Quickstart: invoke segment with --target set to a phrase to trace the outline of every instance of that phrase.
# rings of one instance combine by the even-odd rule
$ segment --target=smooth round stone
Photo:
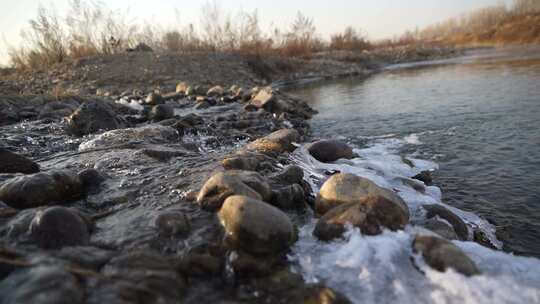
[[[42,211],[38,211],[31,223],[30,228],[30,234],[33,240],[41,247],[47,249],[58,249],[67,246],[85,245],[89,242],[90,234],[88,225],[79,214],[69,208],[61,207],[51,207]]]
[[[373,182],[365,178],[357,176],[353,174],[340,173],[332,176],[323,184],[316,199],[315,210],[320,214],[324,214],[333,208],[342,204],[352,203],[357,202],[369,195],[377,195],[382,196],[395,203],[402,208],[405,213],[409,216],[409,212],[408,207],[404,201],[396,194],[393,191],[380,187]]]
[[[321,162],[325,162],[326,163],[335,161],[342,158],[349,159],[353,159],[354,155],[352,148],[345,143],[337,140],[322,140],[312,143],[307,146],[308,151],[313,157]]]
[[[79,176],[69,171],[51,171],[53,172],[40,173],[13,178],[3,183],[0,187],[0,199],[13,208],[21,209],[38,207],[47,205],[64,203],[78,199],[85,193]]]
[[[413,251],[417,253],[421,253],[426,263],[437,271],[445,272],[448,268],[451,268],[458,272],[468,276],[479,274],[480,272],[473,261],[458,247],[449,241],[438,237],[418,235],[415,238],[412,245],[413,247]]]
[[[12,152],[4,148],[0,148],[0,173],[20,173],[29,174],[36,173],[40,171],[40,166],[30,159],[21,155]]]
[[[259,200],[243,196],[232,196],[226,199],[218,215],[222,225],[225,229],[226,239],[232,246],[256,255],[263,255],[278,254],[287,250],[297,239],[295,227],[287,215],[277,208]]]
[[[165,211],[160,213],[155,217],[154,221],[154,225],[158,230],[160,235],[168,237],[180,235],[188,233],[190,229],[190,225],[189,220],[186,215],[179,211]]]

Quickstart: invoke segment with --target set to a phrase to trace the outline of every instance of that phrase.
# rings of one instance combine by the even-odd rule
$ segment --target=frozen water
[[[432,233],[422,228],[410,225],[403,231],[394,232],[386,231],[378,236],[364,236],[356,229],[350,227],[344,239],[328,243],[318,241],[312,234],[316,222],[315,218],[301,228],[299,241],[295,245],[290,257],[295,269],[311,282],[322,282],[345,294],[355,303],[540,303],[540,260],[522,257],[486,248],[472,242],[455,242],[478,266],[483,275],[466,277],[450,269],[445,274],[434,270],[423,263],[422,258],[413,254],[411,247],[414,236],[418,233]],[[439,169],[436,163],[420,159],[410,158],[415,167],[408,166],[398,154],[398,149],[406,144],[421,144],[417,135],[403,138],[384,136],[371,139],[369,146],[354,150],[360,157],[350,160],[340,160],[334,163],[322,163],[312,158],[303,146],[291,155],[294,162],[305,170],[306,179],[316,192],[327,177],[326,172],[352,173],[369,179],[381,186],[395,191],[405,200],[411,212],[411,223],[426,216],[420,207],[424,204],[442,204],[440,188],[434,186],[426,187],[423,193],[412,188],[411,183],[422,183],[410,178],[422,171]],[[491,224],[472,213],[444,205],[464,220],[470,228],[469,238],[472,239],[472,228],[481,229],[495,246],[502,246],[495,236],[495,229]]]

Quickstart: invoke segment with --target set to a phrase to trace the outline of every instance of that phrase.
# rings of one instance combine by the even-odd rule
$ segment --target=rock
[[[349,224],[360,229],[363,234],[370,235],[377,235],[381,233],[383,228],[387,228],[393,231],[403,229],[409,220],[409,215],[400,206],[393,202],[382,196],[369,195],[356,202],[348,203],[340,205],[332,209],[320,218],[314,230],[313,234],[320,239],[324,241],[329,241],[341,237],[345,230],[345,225]]]
[[[264,255],[281,253],[287,250],[297,239],[295,228],[287,215],[275,207],[259,200],[244,196],[235,195],[227,198],[224,203],[218,215],[221,222],[224,228],[227,242],[234,247],[242,249],[249,253],[256,255]]]
[[[342,158],[349,159],[353,159],[354,155],[352,148],[345,143],[337,140],[321,140],[310,144],[307,147],[308,152],[317,160],[326,163],[335,161]]]
[[[38,164],[27,158],[21,155],[12,152],[4,148],[0,148],[0,173],[19,173],[30,174],[39,172],[40,169]]]
[[[208,92],[209,88],[205,86],[201,85],[196,85],[192,86],[189,86],[186,90],[185,94],[188,95],[195,95],[202,96],[206,94]]]
[[[297,148],[292,144],[300,141],[300,136],[297,130],[291,129],[281,129],[270,134],[262,138],[256,140],[250,143],[246,146],[246,150],[251,151],[256,151],[262,153],[276,153],[280,154],[286,152],[292,152]]]
[[[456,233],[460,240],[467,240],[469,237],[469,233],[468,228],[464,221],[458,216],[442,205],[433,204],[431,205],[423,205],[422,207],[427,211],[426,218],[429,219],[433,218],[437,216],[445,220],[451,224]]]
[[[435,218],[431,218],[426,221],[423,225],[425,228],[430,230],[436,233],[442,237],[449,240],[455,240],[459,239],[454,229],[450,224],[445,221]]]
[[[30,226],[30,234],[33,240],[37,243],[39,247],[47,249],[58,249],[67,246],[72,246],[85,245],[89,242],[90,234],[87,224],[78,213],[68,208],[60,207],[51,207],[37,212]]]
[[[149,118],[154,121],[160,121],[168,119],[174,117],[174,110],[171,106],[163,104],[159,105],[153,106],[149,114]]]
[[[272,196],[272,190],[266,178],[260,175],[259,173],[251,171],[230,170],[225,173],[229,176],[235,177],[256,191],[262,198],[262,200],[267,202],[271,200]]]
[[[254,256],[242,251],[235,251],[228,255],[228,263],[234,272],[235,278],[244,278],[261,277],[266,276],[271,274],[274,269],[276,262],[274,259],[266,257],[261,258]]]
[[[258,109],[255,105],[251,104],[246,104],[245,106],[244,104],[243,110],[247,112],[254,112],[258,111],[259,107]]]
[[[188,233],[190,230],[190,224],[189,220],[186,215],[179,211],[165,211],[161,212],[154,218],[153,225],[157,228],[160,235],[165,237],[169,237],[181,235]]]
[[[274,94],[272,93],[272,89],[269,87],[267,87],[262,89],[252,98],[251,103],[253,105],[258,108],[265,108],[265,109],[270,107],[275,98]]]
[[[104,175],[101,174],[98,170],[91,168],[90,169],[86,169],[78,173],[79,178],[83,185],[85,189],[93,189],[99,187],[102,182],[106,179]]]
[[[211,105],[208,101],[204,100],[205,101],[199,102],[197,103],[194,108],[197,110],[201,110],[206,109],[210,107],[211,107]]]
[[[254,171],[258,168],[259,164],[260,163],[258,159],[254,157],[238,156],[236,157],[231,157],[224,159],[221,163],[223,167],[227,170],[243,170]]]
[[[296,209],[302,209],[306,207],[306,202],[304,193],[304,189],[298,184],[293,184],[274,191],[273,192],[271,203],[275,206],[281,209],[287,210]]]
[[[137,250],[128,252],[112,259],[102,270],[107,277],[111,277],[133,283],[139,288],[144,289],[148,300],[143,300],[139,298],[133,299],[136,301],[126,301],[129,303],[141,301],[141,303],[177,303],[182,295],[187,283],[183,277],[176,271],[171,261],[159,254],[149,251],[141,251]]]
[[[125,123],[122,119],[118,118],[112,107],[104,102],[86,102],[79,106],[67,119],[68,132],[76,136],[81,136],[98,132],[103,130],[104,131],[122,128],[125,127]]]
[[[382,188],[377,185],[368,179],[351,174],[339,173],[331,176],[322,186],[316,199],[315,209],[317,213],[324,214],[331,209],[342,204],[357,202],[359,201],[368,195],[379,195],[384,197],[401,207],[408,217],[409,213],[408,207],[404,201],[396,194],[390,190]]]
[[[450,242],[441,238],[430,236],[423,236],[417,235],[412,244],[414,253],[421,253],[426,263],[433,268],[439,271],[444,272],[449,268],[453,268],[456,271],[467,276],[475,275],[480,273],[474,262],[458,247]]]
[[[216,97],[224,95],[224,91],[223,87],[219,86],[214,86],[208,90],[206,94],[207,96]]]
[[[155,92],[151,92],[145,99],[145,103],[149,105],[157,105],[165,103],[163,97],[159,94]]]
[[[171,158],[184,156],[190,153],[186,151],[181,149],[177,149],[160,146],[156,146],[154,147],[150,146],[140,150],[140,153],[163,162],[169,161]]]
[[[45,304],[69,304],[84,303],[84,291],[81,287],[77,278],[59,266],[39,266],[17,271],[13,273],[5,279],[0,282],[0,293],[2,297],[1,303],[22,303]]]
[[[162,96],[165,101],[177,101],[183,98],[184,96],[184,94],[182,93],[175,92],[172,92],[164,94]]]
[[[423,171],[411,178],[424,182],[423,183],[427,186],[431,186],[433,184],[433,180],[431,171]]]
[[[98,148],[103,148],[132,143],[159,144],[174,142],[178,141],[179,137],[178,131],[171,127],[152,124],[136,128],[129,128],[109,131],[99,135],[94,138],[79,145],[79,151],[85,151]]]
[[[271,199],[272,193],[271,189],[265,179],[256,172],[231,170],[231,171],[217,173],[205,182],[197,197],[197,201],[204,210],[213,211],[219,210],[227,197],[234,195],[242,195],[256,199],[268,201]]]
[[[243,89],[240,87],[236,85],[232,85],[228,91],[228,93],[232,96],[237,97],[241,97],[243,94]]]
[[[475,228],[473,232],[473,241],[485,247],[490,248],[494,250],[498,250],[501,248],[499,248],[494,244],[492,242],[486,234],[486,233],[479,228]],[[501,230],[497,230],[498,233]],[[497,237],[501,238],[498,236],[497,236]]]
[[[92,269],[99,270],[115,256],[118,254],[115,251],[91,246],[69,246],[61,248],[60,250],[54,252],[54,256],[73,263],[82,267]]]
[[[23,209],[55,204],[59,204],[72,201],[83,197],[83,185],[77,175],[69,171],[51,171],[53,172],[41,173],[17,177],[4,182],[0,188],[0,199],[10,206],[17,209]]]
[[[263,294],[264,301],[261,299],[261,294],[251,295],[251,299],[255,302],[278,303],[292,303],[315,304],[350,304],[347,298],[333,290],[320,284],[307,284],[300,274],[294,273],[290,270],[286,268],[282,269],[274,270],[272,274],[251,281],[258,292]],[[250,295],[244,295],[244,297],[250,297]],[[264,298],[265,294],[268,298]]]
[[[303,180],[304,175],[304,171],[301,167],[294,165],[292,165],[287,167],[277,174],[274,175],[270,178],[280,183],[292,185],[293,184],[301,184]]]
[[[179,93],[186,94],[188,87],[189,87],[187,83],[185,82],[181,82],[177,84],[176,89],[176,93]]]

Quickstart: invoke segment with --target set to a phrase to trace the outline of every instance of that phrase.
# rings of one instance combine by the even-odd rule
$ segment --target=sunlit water
[[[292,93],[310,102],[320,113],[311,122],[314,137],[343,139],[354,146],[360,158],[333,164],[321,164],[302,151],[297,151],[292,158],[307,171],[315,190],[324,178],[324,171],[335,170],[354,173],[372,179],[379,185],[396,190],[408,204],[414,221],[422,217],[419,206],[426,203],[443,203],[466,211],[453,210],[472,227],[478,227],[494,239],[494,227],[506,253],[495,251],[471,242],[456,242],[477,264],[484,275],[471,278],[466,278],[452,271],[440,274],[420,265],[425,275],[415,270],[410,261],[412,236],[422,229],[410,224],[404,232],[387,232],[377,237],[364,237],[357,231],[351,230],[345,240],[326,244],[317,241],[311,234],[315,222],[308,222],[301,230],[301,236],[291,256],[299,271],[310,281],[322,281],[344,293],[357,303],[540,303],[540,259],[515,256],[507,252],[540,258],[540,52],[538,48],[476,52],[465,57],[430,65],[393,67],[366,80],[353,79],[293,90]],[[422,194],[415,192],[404,180],[423,169],[435,169],[435,185]],[[402,162],[401,155],[413,160],[416,168],[411,168]]]

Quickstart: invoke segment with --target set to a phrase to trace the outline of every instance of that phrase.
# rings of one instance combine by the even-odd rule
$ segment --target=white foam
[[[439,272],[421,264],[416,266],[421,268],[424,274],[416,269],[411,259],[415,255],[412,251],[411,246],[413,235],[419,230],[410,226],[404,231],[393,232],[387,231],[377,236],[364,236],[356,229],[349,228],[346,239],[328,243],[318,241],[312,235],[315,220],[301,229],[299,240],[293,249],[290,259],[295,265],[294,270],[302,274],[308,282],[321,282],[343,293],[354,303],[512,303],[540,303],[540,261],[532,258],[517,258],[508,254],[491,250],[469,242],[456,242],[476,262],[483,275],[466,277],[450,269],[444,273]]]
[[[409,225],[404,231],[394,232],[387,231],[378,236],[363,236],[357,229],[349,229],[346,239],[329,243],[320,242],[311,235],[317,220],[313,220],[301,228],[299,241],[295,245],[290,258],[298,271],[310,282],[322,282],[345,294],[355,303],[540,303],[540,260],[515,256],[483,247],[473,242],[454,242],[474,260],[483,274],[468,278],[451,270],[442,274],[424,265],[422,275],[410,261],[412,254],[411,245],[414,235],[420,231],[427,232],[422,228]],[[303,146],[291,155],[294,162],[305,170],[305,177],[316,193],[327,176],[324,171],[336,171],[355,174],[369,179],[381,186],[396,191],[406,202],[411,212],[411,221],[424,219],[426,213],[419,207],[424,204],[442,204],[463,219],[469,227],[469,239],[472,239],[472,228],[481,229],[494,245],[500,248],[501,244],[495,237],[495,229],[491,224],[472,213],[445,205],[441,202],[441,191],[437,186],[426,187],[423,193],[412,188],[412,183],[422,183],[410,178],[422,171],[439,169],[435,162],[408,157],[415,167],[408,166],[398,154],[399,148],[411,142],[420,142],[418,138],[385,137],[373,138],[369,146],[354,150],[360,157],[350,160],[340,160],[334,163],[321,163],[312,157]]]
[[[422,143],[419,139],[419,135],[414,133],[409,135],[404,138],[405,142],[409,144],[418,145],[422,144]]]
[[[125,97],[118,100],[116,100],[116,103],[124,105],[129,107],[135,110],[139,111],[143,111],[144,109],[144,108],[139,102],[139,101],[131,99],[132,100],[129,100]]]

